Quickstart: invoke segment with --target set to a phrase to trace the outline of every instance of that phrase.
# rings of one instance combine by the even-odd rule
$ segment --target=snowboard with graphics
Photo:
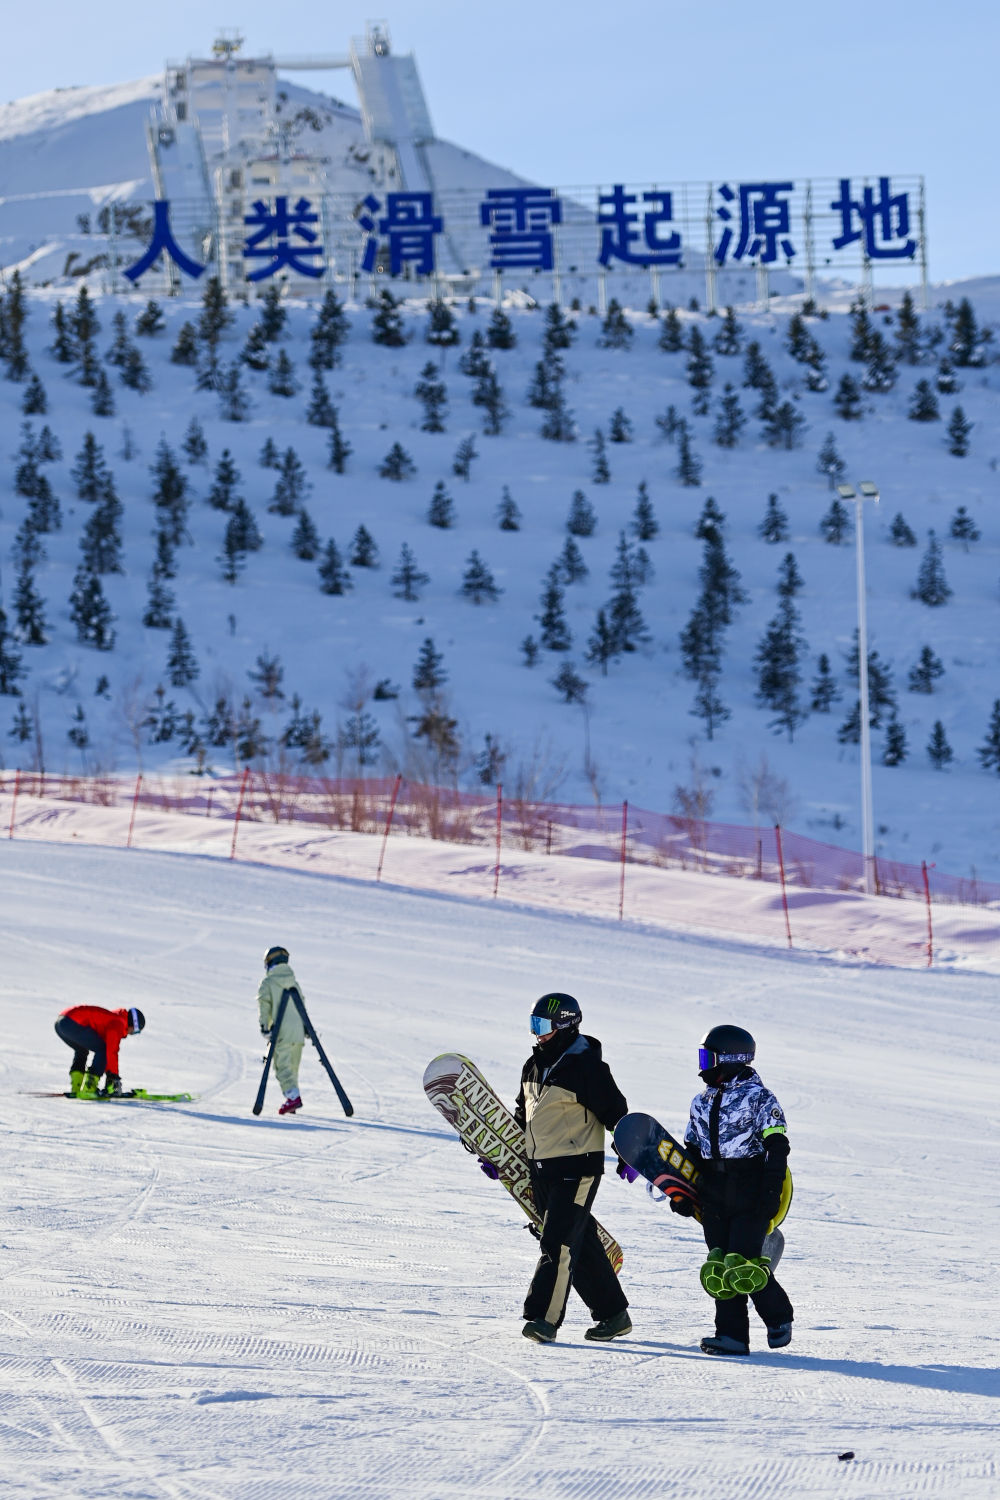
[[[618,1122],[614,1132],[614,1144],[621,1157],[656,1189],[667,1197],[679,1196],[694,1204],[694,1217],[700,1222],[700,1203],[698,1193],[700,1162],[650,1115],[632,1112]],[[772,1270],[776,1267],[784,1248],[784,1238],[779,1228],[787,1213],[792,1198],[792,1180],[787,1169],[778,1212],[770,1223],[762,1252],[770,1257]]]
[[[542,1224],[531,1193],[528,1159],[525,1152],[523,1132],[503,1102],[473,1063],[461,1054],[444,1054],[432,1060],[424,1072],[423,1085],[429,1100],[456,1131],[464,1148],[474,1155],[492,1163],[497,1169],[501,1182],[537,1229]],[[598,1223],[597,1232],[613,1269],[619,1273],[623,1262],[623,1252],[612,1236]]]

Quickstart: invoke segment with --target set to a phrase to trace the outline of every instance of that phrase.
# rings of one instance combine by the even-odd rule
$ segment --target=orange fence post
[[[139,798],[143,778],[140,772],[137,777],[133,799],[126,848],[132,848],[134,826],[137,806]]]
[[[497,898],[500,873],[502,826],[502,784],[498,782],[497,787],[496,818],[496,859],[494,871],[493,899]]]
[[[15,772],[15,778],[12,799],[12,803],[8,834],[9,840],[13,838],[14,827],[15,823],[15,814],[21,774],[19,767]]]
[[[783,858],[780,825],[776,824],[775,831],[783,907],[784,913],[788,945],[791,949],[793,944],[786,890],[785,872]]]
[[[235,817],[230,857],[231,861],[235,857],[237,837],[247,783],[250,775],[250,768],[245,766],[241,781]]]
[[[628,803],[625,799],[622,805],[621,842],[620,853],[619,921],[623,920],[623,914],[627,841]]]
[[[398,794],[403,780],[402,775],[397,773],[392,793],[377,867],[376,882],[380,883],[387,840],[391,827]]]
[[[933,960],[933,942],[932,907],[927,865],[926,861],[922,861],[921,866],[927,913],[927,966],[931,968]]]

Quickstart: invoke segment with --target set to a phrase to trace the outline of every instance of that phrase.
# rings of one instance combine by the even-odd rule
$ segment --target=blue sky
[[[946,8],[921,0],[843,0],[835,9],[777,0],[763,7],[722,0],[709,7],[634,0],[627,7],[582,0],[571,6],[510,0],[499,6],[440,0],[394,0],[387,18],[396,50],[415,52],[437,133],[536,180],[559,187],[600,182],[922,173],[926,176],[931,276],[936,280],[1000,272],[994,155],[999,7],[974,0]],[[0,102],[63,85],[122,81],[159,70],[165,58],[207,52],[218,25],[238,26],[252,51],[339,53],[365,25],[365,9],[285,7],[245,0],[206,20],[205,6],[190,0],[142,10],[124,0],[91,0],[84,13],[77,2],[45,0],[7,15],[0,69]],[[340,72],[314,81],[354,103],[350,75]]]

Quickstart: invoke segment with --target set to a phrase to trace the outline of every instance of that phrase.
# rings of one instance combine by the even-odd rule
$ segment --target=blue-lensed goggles
[[[551,1018],[533,1015],[530,1018],[530,1028],[533,1035],[538,1036],[544,1036],[549,1034],[556,1028]]]
[[[737,1054],[720,1054],[705,1048],[699,1048],[699,1072],[709,1071],[721,1064],[736,1063],[743,1063],[747,1064],[753,1062],[753,1056],[747,1053]]]

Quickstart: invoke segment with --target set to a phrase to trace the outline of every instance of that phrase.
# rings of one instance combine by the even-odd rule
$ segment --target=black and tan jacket
[[[629,1108],[602,1056],[600,1041],[571,1029],[534,1048],[523,1069],[514,1114],[525,1135],[527,1153],[534,1169],[552,1176],[583,1176],[602,1173],[604,1165],[605,1130],[612,1130]]]

